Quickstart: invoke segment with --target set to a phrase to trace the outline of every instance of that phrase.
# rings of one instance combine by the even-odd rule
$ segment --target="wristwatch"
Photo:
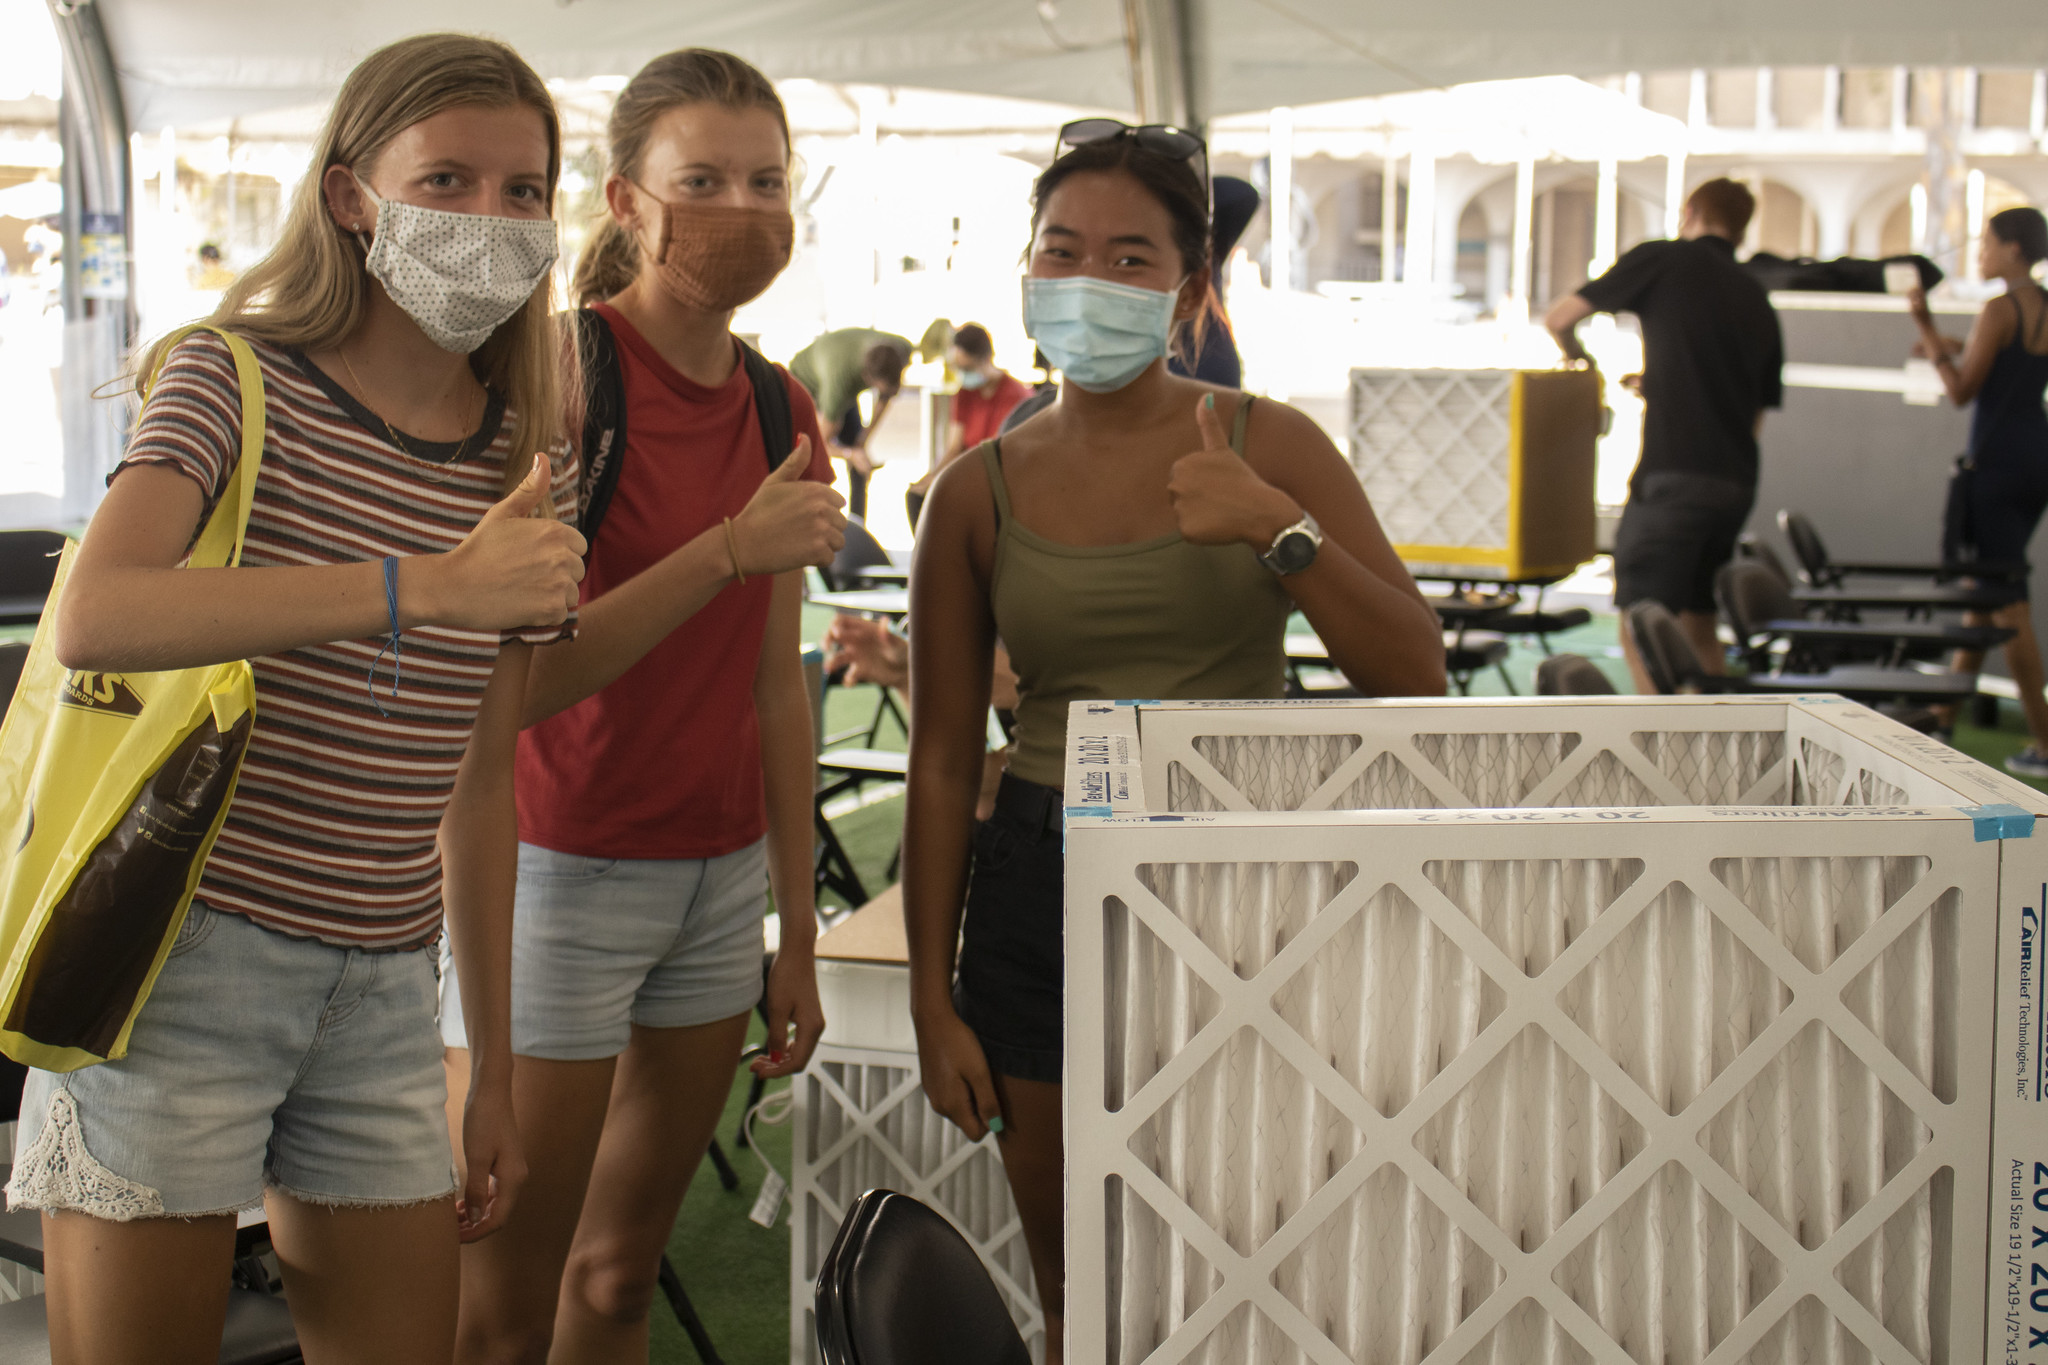
[[[1258,556],[1261,563],[1278,576],[1288,576],[1304,570],[1313,563],[1322,542],[1322,534],[1316,520],[1305,511],[1300,520],[1280,531],[1275,537],[1269,549]]]

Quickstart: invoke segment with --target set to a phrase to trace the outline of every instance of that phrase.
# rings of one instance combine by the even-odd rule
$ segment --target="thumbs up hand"
[[[1203,447],[1178,459],[1172,467],[1168,487],[1178,528],[1187,541],[1205,545],[1249,544],[1263,554],[1279,531],[1299,520],[1302,512],[1289,496],[1260,477],[1232,448],[1210,393],[1197,404],[1196,419]]]
[[[733,535],[740,561],[736,567],[745,575],[774,574],[813,565],[828,565],[845,542],[844,500],[828,485],[803,479],[812,459],[809,436],[800,436],[790,455],[768,475],[733,524]]]
[[[470,534],[453,551],[408,562],[400,571],[401,615],[410,622],[488,631],[560,624],[577,606],[586,540],[575,528],[556,521],[549,515],[551,472],[547,456],[535,454],[533,467],[521,484],[484,514]]]

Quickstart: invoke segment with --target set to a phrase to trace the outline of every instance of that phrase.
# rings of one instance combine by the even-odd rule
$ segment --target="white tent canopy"
[[[682,45],[721,46],[750,57],[773,76],[952,89],[1125,110],[1145,105],[1146,69],[1166,69],[1184,92],[1179,107],[1209,116],[1504,77],[1748,65],[2036,65],[2048,61],[2048,29],[2038,0],[1711,0],[1435,0],[930,0],[761,0],[743,5],[687,0],[370,0],[321,5],[241,0],[97,0],[132,127],[149,130],[320,102],[363,53],[397,36],[430,28],[490,32],[514,44],[550,78],[630,74],[651,54]]]

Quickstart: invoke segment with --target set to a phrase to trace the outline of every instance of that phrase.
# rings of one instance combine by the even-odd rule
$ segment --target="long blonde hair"
[[[772,83],[755,67],[733,54],[713,49],[691,48],[671,52],[650,60],[620,92],[607,125],[609,174],[636,179],[656,122],[670,109],[709,102],[736,110],[762,108],[774,113],[788,150],[791,140],[786,111]],[[579,306],[614,296],[631,284],[639,271],[641,251],[633,237],[606,212],[578,257],[571,287],[571,295]]]
[[[379,155],[406,129],[449,108],[527,106],[540,113],[548,142],[547,203],[552,214],[562,158],[558,111],[542,80],[512,48],[487,38],[445,33],[415,36],[388,45],[367,56],[345,79],[317,143],[310,167],[293,196],[282,233],[270,252],[229,287],[208,323],[269,343],[311,351],[337,346],[353,332],[364,314],[369,287],[362,245],[329,214],[323,177],[329,167],[344,165],[366,182]],[[563,444],[564,355],[554,318],[554,275],[551,271],[530,297],[469,359],[480,382],[505,395],[514,426],[505,474],[508,486],[525,476],[535,452],[553,452]],[[164,341],[148,344],[138,364],[138,386],[158,365]]]

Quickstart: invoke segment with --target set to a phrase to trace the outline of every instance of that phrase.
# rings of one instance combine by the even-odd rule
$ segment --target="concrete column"
[[[1525,156],[1517,163],[1512,227],[1509,296],[1503,303],[1502,314],[1513,314],[1514,320],[1527,320],[1530,308],[1534,195],[1534,160]]]
[[[1434,265],[1436,189],[1435,184],[1435,159],[1431,152],[1417,150],[1410,155],[1406,240],[1402,278],[1405,283],[1427,285],[1433,281]]]
[[[1594,247],[1593,259],[1589,264],[1589,277],[1598,277],[1612,266],[1618,255],[1619,186],[1618,163],[1612,158],[1599,162],[1596,195]]]
[[[1822,107],[1822,129],[1824,133],[1833,134],[1839,130],[1842,95],[1842,70],[1840,66],[1831,65],[1825,68]]]
[[[1683,218],[1685,193],[1685,155],[1681,152],[1667,155],[1664,224],[1664,236],[1669,239],[1677,239]]]
[[[1269,219],[1271,287],[1276,293],[1293,289],[1292,163],[1293,120],[1291,107],[1276,107],[1270,112],[1269,133]]]

